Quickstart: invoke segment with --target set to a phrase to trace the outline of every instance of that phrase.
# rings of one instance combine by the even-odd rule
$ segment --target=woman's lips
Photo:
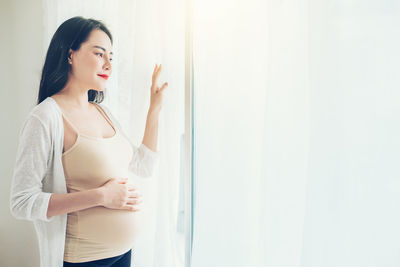
[[[107,80],[109,76],[105,75],[97,75]]]

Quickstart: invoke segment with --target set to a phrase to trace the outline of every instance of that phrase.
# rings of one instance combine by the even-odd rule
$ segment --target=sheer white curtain
[[[194,79],[196,129],[194,233],[192,267],[212,266],[293,267],[353,267],[400,266],[400,214],[397,207],[400,202],[400,171],[397,163],[400,159],[400,95],[399,54],[400,38],[400,3],[391,0],[375,1],[355,0],[321,1],[269,0],[229,1],[194,0]]]
[[[169,85],[164,95],[164,101],[162,110],[160,114],[158,148],[161,154],[161,159],[157,173],[151,178],[145,179],[133,176],[144,197],[144,208],[142,212],[146,215],[147,228],[135,248],[135,253],[133,257],[133,266],[164,266],[168,267],[183,266],[184,254],[182,217],[178,217],[183,200],[179,199],[181,178],[181,137],[183,133],[184,77],[184,9],[183,0],[109,1],[65,1],[43,0],[43,4],[45,12],[44,21],[45,40],[43,44],[46,52],[52,36],[59,25],[64,21],[75,16],[80,16],[102,20],[110,30],[114,39],[113,73],[109,80],[104,103],[109,107],[119,120],[125,132],[130,136],[133,143],[138,145],[142,142],[150,99],[151,78],[155,64],[162,64],[163,68],[159,80],[161,84],[167,80]]]

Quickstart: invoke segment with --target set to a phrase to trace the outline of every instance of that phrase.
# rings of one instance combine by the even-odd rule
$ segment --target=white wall
[[[42,20],[43,12],[41,0],[24,1],[20,0],[0,0],[0,36],[1,40],[0,57],[0,74],[2,85],[0,91],[1,102],[0,111],[0,140],[1,144],[0,157],[0,219],[0,266],[8,267],[21,266],[39,266],[39,251],[35,231],[31,222],[13,219],[9,211],[9,192],[18,141],[18,134],[24,118],[35,105],[40,79],[41,70],[44,61]]]

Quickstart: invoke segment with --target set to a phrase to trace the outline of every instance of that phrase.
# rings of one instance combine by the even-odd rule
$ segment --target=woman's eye
[[[99,56],[103,57],[103,53],[96,53],[96,55],[101,55]],[[110,61],[112,61],[112,58],[110,58]]]

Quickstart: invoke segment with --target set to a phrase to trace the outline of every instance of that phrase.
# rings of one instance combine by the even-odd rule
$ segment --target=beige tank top
[[[68,214],[64,257],[64,261],[75,263],[90,261],[112,257],[120,255],[128,251],[132,248],[143,221],[142,220],[141,211],[134,212],[126,210],[109,209],[102,206],[98,206]],[[78,136],[74,145],[62,154],[62,160],[66,179],[67,191],[70,193],[82,191],[99,187],[112,178],[130,178],[128,167],[133,151],[129,143],[112,123],[100,106],[95,103],[96,107],[113,128],[115,132],[114,136],[107,138],[100,138],[88,136],[80,133],[74,125],[62,114],[64,118],[76,132]]]

